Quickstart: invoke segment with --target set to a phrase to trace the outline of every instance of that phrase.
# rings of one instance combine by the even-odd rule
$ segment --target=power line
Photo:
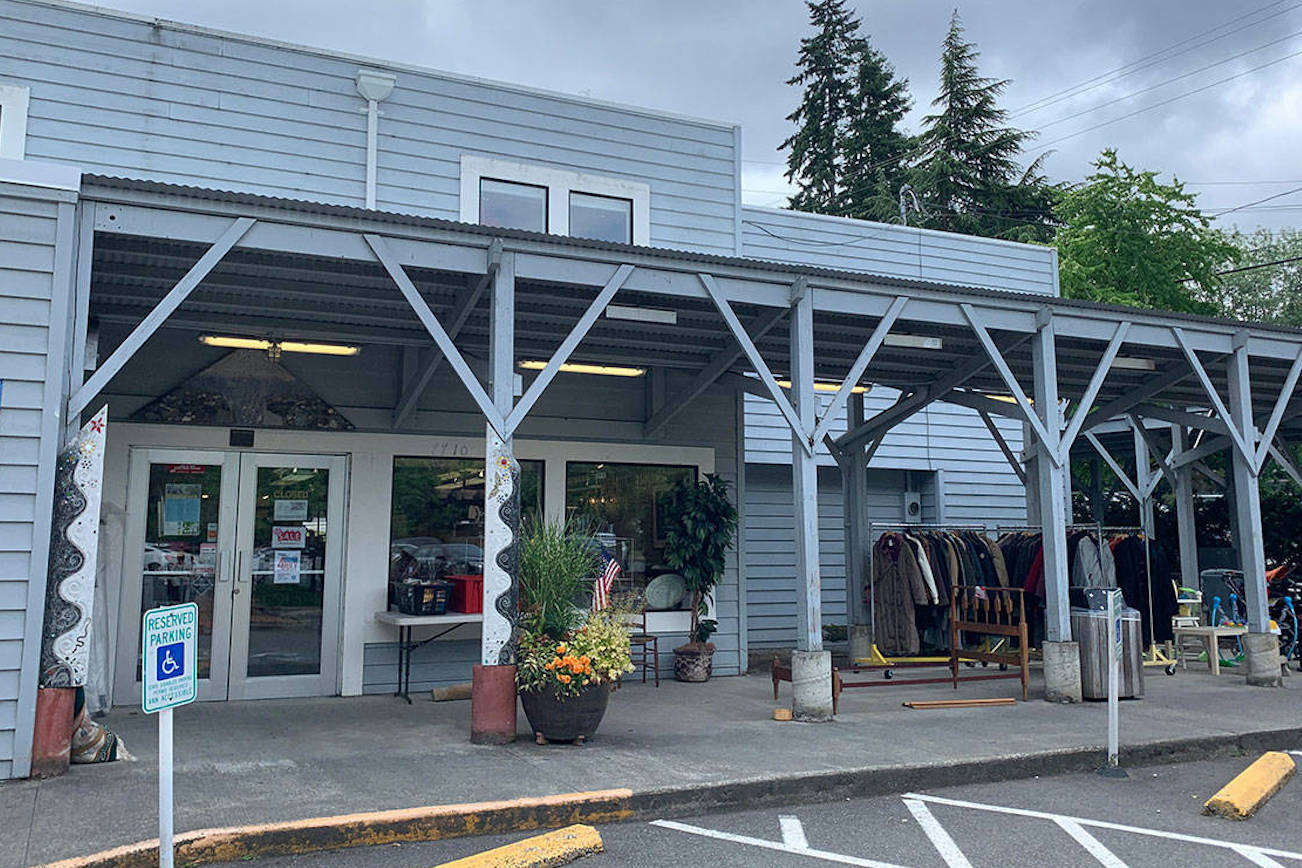
[[[1279,5],[1286,0],[1276,0],[1263,6],[1209,29],[1198,33],[1136,60],[1095,76],[1068,88],[1053,93],[1011,111],[1009,115],[1010,119],[1039,110],[1108,83],[1136,71],[1165,61],[1260,24],[1298,8],[1301,4],[1296,4],[1259,20],[1211,38],[1205,41],[1168,55],[1173,50],[1245,19],[1250,18]]]
[[[1060,124],[1081,116],[1095,112],[1110,106],[1133,98],[1233,61],[1245,56],[1293,39],[1302,34],[1301,30],[1283,37],[1187,72],[1072,114],[1039,125],[1040,130]]]
[[[1228,275],[1272,266],[1292,263],[1302,261],[1302,255],[1293,257],[1256,264],[1215,272],[1216,276]]]
[[[1297,187],[1292,189],[1244,204],[1220,211],[1210,216],[1218,218],[1227,214],[1246,209],[1279,198],[1290,195],[1295,193],[1302,192],[1302,187]]]
[[[1211,89],[1220,85],[1294,58],[1302,54],[1301,50],[1260,65],[1164,100],[1106,121],[1082,129],[1050,141],[1040,146],[1046,148],[1098,129],[1105,127]]]

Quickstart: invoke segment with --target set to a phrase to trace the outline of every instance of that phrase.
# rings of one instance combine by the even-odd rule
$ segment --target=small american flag
[[[608,606],[611,589],[615,580],[621,572],[621,568],[614,558],[607,556],[602,574],[594,583],[593,606],[594,611],[602,610]]]

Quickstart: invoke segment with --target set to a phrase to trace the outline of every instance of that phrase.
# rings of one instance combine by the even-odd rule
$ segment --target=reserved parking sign
[[[192,602],[184,604],[150,610],[144,614],[142,640],[143,671],[142,707],[147,714],[189,703],[195,700],[197,692],[196,642],[198,630],[198,607]]]

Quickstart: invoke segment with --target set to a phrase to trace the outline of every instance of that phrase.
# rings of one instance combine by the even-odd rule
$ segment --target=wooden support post
[[[806,292],[793,307],[790,333],[791,391],[797,423],[792,430],[792,453],[797,599],[797,648],[802,651],[822,651],[821,606],[821,583],[819,557],[816,460],[805,439],[814,428],[817,398],[814,388],[813,323],[813,298]]]
[[[1067,597],[1068,573],[1066,530],[1067,521],[1065,509],[1066,464],[1055,460],[1055,442],[1061,427],[1056,360],[1056,342],[1051,320],[1042,325],[1032,343],[1035,380],[1035,410],[1039,415],[1039,428],[1052,434],[1049,438],[1037,437],[1033,440],[1036,457],[1040,519],[1043,530],[1043,540],[1046,604],[1046,640],[1053,642],[1069,641],[1071,637],[1069,610]]]
[[[1199,571],[1195,505],[1193,495],[1193,469],[1190,464],[1174,469],[1175,502],[1177,517],[1177,531],[1181,570],[1181,582],[1184,587],[1199,588]],[[1182,425],[1172,424],[1171,431],[1176,454],[1180,454],[1187,450],[1189,445],[1188,432]]]
[[[847,568],[846,599],[849,630],[869,625],[864,598],[864,589],[870,578],[867,571],[869,548],[872,544],[868,534],[869,511],[867,507],[868,493],[868,479],[866,455],[862,443],[845,450],[841,466],[845,516]],[[848,407],[848,425],[853,428],[864,421],[864,399],[862,394],[851,394]]]
[[[1255,452],[1250,448],[1236,448],[1231,450],[1232,475],[1234,483],[1234,512],[1236,516],[1241,568],[1244,574],[1246,607],[1249,633],[1265,633],[1268,628],[1264,549],[1257,470],[1254,460]],[[1253,414],[1248,355],[1246,345],[1240,344],[1228,361],[1229,407],[1230,423],[1233,427],[1232,436],[1237,445],[1255,443],[1256,432]]]

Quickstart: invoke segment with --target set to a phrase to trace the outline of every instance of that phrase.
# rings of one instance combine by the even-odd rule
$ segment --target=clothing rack
[[[904,684],[933,683],[929,681],[908,680],[892,682],[894,668],[946,665],[951,661],[949,656],[917,656],[888,658],[878,650],[876,642],[877,633],[876,614],[876,590],[873,580],[875,565],[873,561],[876,544],[882,534],[891,531],[932,531],[953,532],[970,531],[986,534],[990,532],[988,526],[983,524],[969,524],[890,522],[869,521],[868,526],[870,544],[867,567],[869,596],[870,624],[874,640],[868,662],[860,664],[858,660],[852,660],[849,671],[883,669],[887,683]]]
[[[877,632],[876,619],[876,590],[873,580],[875,566],[873,561],[876,543],[883,533],[896,530],[903,531],[972,531],[988,533],[987,525],[966,525],[868,521],[869,550],[867,569],[868,581],[870,626],[874,639],[868,668],[889,668],[893,666],[922,666],[948,662],[949,657],[915,657],[897,658],[893,661],[887,658],[878,651],[876,643]],[[858,661],[851,661],[854,665]]]
[[[1169,675],[1174,673],[1174,660],[1169,654],[1162,651],[1157,645],[1154,616],[1152,574],[1152,556],[1151,552],[1152,536],[1141,526],[1106,526],[1098,525],[1101,542],[1104,534],[1134,534],[1142,537],[1145,545],[1145,580],[1148,603],[1148,616],[1150,636],[1150,645],[1145,655],[1144,666],[1165,667]]]

